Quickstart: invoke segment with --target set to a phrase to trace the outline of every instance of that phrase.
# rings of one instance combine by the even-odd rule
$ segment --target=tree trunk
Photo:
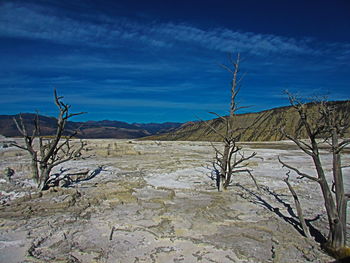
[[[337,209],[338,214],[343,233],[343,246],[345,246],[346,242],[346,214],[347,204],[345,196],[343,177],[342,173],[340,153],[337,151],[339,146],[338,137],[337,133],[335,129],[333,129],[332,134],[332,141],[333,149],[332,153],[333,155],[333,176],[335,188],[335,192]]]
[[[227,190],[225,189],[224,188],[224,180],[225,176],[224,178],[223,174],[219,173],[221,174],[218,174],[217,181],[217,187],[219,192],[224,191],[222,190]]]
[[[333,249],[337,249],[345,246],[345,238],[343,232],[343,228],[342,223],[339,218],[338,212],[330,189],[328,184],[318,156],[313,157],[319,179],[319,182],[323,195],[329,223],[329,233],[327,242],[326,246]]]
[[[228,176],[228,165],[230,165],[228,158],[229,159],[230,146],[225,142],[224,153],[222,159],[222,166],[221,175],[222,177],[220,183],[220,189],[219,191],[223,190],[227,190],[227,187],[229,183],[226,181],[229,179]]]
[[[39,174],[38,165],[36,159],[36,155],[34,158],[32,155],[31,165],[32,175],[32,179],[36,182],[34,183],[38,183],[39,179]]]
[[[50,176],[50,173],[52,168],[50,168],[46,166],[42,166],[41,168],[40,166],[40,178],[38,186],[38,188],[40,191],[45,190],[47,186],[47,182]]]

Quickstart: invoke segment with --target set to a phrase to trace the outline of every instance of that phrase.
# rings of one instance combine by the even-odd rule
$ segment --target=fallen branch
[[[287,178],[286,178],[283,180],[287,185],[293,197],[297,211],[298,217],[302,228],[305,235],[308,239],[311,239],[311,235],[305,221],[300,203],[299,199],[297,195],[297,194],[292,186],[289,182],[289,175],[290,171],[288,171],[287,174]]]
[[[115,227],[113,226],[110,233],[109,238],[110,242],[112,240],[114,231],[115,231]]]

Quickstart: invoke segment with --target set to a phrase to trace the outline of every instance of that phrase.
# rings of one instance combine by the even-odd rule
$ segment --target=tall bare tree
[[[14,121],[25,142],[24,146],[17,144],[13,145],[19,148],[28,151],[31,157],[32,178],[37,182],[39,190],[43,190],[47,188],[47,183],[51,172],[54,167],[70,160],[74,158],[79,157],[84,146],[84,144],[81,140],[79,146],[72,146],[71,139],[76,135],[76,131],[72,134],[68,136],[63,136],[68,119],[77,115],[83,114],[85,112],[75,113],[70,113],[69,111],[71,106],[62,101],[63,97],[57,95],[56,89],[54,92],[54,100],[59,112],[57,119],[57,125],[55,135],[51,138],[45,138],[41,133],[39,115],[37,114],[34,120],[34,127],[32,132],[30,133],[24,122],[22,115],[19,116],[19,119],[14,118]]]
[[[246,173],[250,175],[257,187],[257,184],[248,166],[248,160],[254,157],[257,154],[254,152],[246,156],[242,150],[242,147],[237,144],[241,137],[243,132],[246,128],[236,127],[236,112],[243,107],[238,107],[236,99],[240,89],[240,84],[244,76],[240,75],[240,55],[238,52],[236,60],[230,53],[229,57],[229,65],[222,64],[221,66],[231,74],[231,90],[230,113],[229,117],[223,117],[214,113],[225,126],[224,132],[220,132],[211,125],[206,124],[218,135],[222,138],[224,145],[223,151],[220,150],[212,144],[215,151],[215,157],[213,165],[218,191],[226,190],[232,180],[233,175],[241,173]]]
[[[350,139],[343,139],[344,134],[349,127],[349,108],[342,114],[338,111],[335,104],[325,100],[313,101],[307,104],[291,94],[287,93],[291,104],[298,113],[300,119],[300,123],[306,132],[307,136],[307,140],[303,140],[298,136],[292,136],[282,131],[287,138],[291,140],[306,154],[311,157],[316,171],[316,176],[308,174],[286,163],[279,158],[279,162],[285,167],[293,171],[297,174],[299,179],[306,178],[319,184],[322,192],[324,204],[327,212],[329,232],[325,246],[330,252],[335,253],[345,247],[346,243],[346,215],[347,197],[350,195],[345,193],[342,169],[344,168],[341,163],[341,154],[345,147],[350,144]],[[332,171],[333,183],[327,182],[327,176],[320,155],[320,144],[327,143],[332,154],[332,163],[333,167]]]

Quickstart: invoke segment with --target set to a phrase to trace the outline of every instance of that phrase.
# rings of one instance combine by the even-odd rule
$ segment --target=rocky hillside
[[[137,138],[157,134],[164,132],[168,132],[173,129],[179,127],[181,123],[166,123],[134,124],[130,124],[125,122],[104,120],[102,121],[72,122],[68,122],[66,128],[66,134],[71,134],[76,130],[78,130],[78,137],[83,138],[105,138],[128,139]],[[0,134],[9,137],[21,136],[20,135],[12,118],[19,118],[19,115],[0,115]],[[52,117],[40,116],[41,133],[46,136],[55,134],[56,119]],[[29,131],[32,131],[33,127],[34,114],[26,113],[21,115],[25,124]]]
[[[301,126],[298,114],[294,108],[290,106],[286,107],[282,107],[255,113],[242,114],[236,115],[234,121],[236,127],[247,128],[244,133],[241,139],[243,141],[276,141],[286,139],[280,131],[280,128],[284,127],[287,133],[295,136],[299,133],[301,137],[305,137],[305,132]],[[204,122],[189,122],[184,124],[174,131],[156,136],[152,136],[145,138],[152,140],[195,141],[221,141],[221,137],[216,134],[209,126],[222,133],[224,133],[225,126],[221,119],[217,118]],[[350,101],[338,101],[334,103],[341,118],[347,115],[347,124],[350,120]],[[313,104],[308,104],[307,107],[309,107],[312,114],[316,114],[317,110],[317,106]],[[349,129],[346,136],[350,136],[350,131]],[[311,115],[309,119],[313,119]]]

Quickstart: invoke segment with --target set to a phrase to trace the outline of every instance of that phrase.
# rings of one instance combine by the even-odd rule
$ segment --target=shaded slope
[[[130,124],[125,122],[117,121],[104,120],[102,121],[72,122],[72,121],[67,122],[65,131],[65,135],[71,134],[76,130],[78,130],[77,137],[84,138],[104,138],[129,139],[138,138],[170,131],[180,126],[182,123],[162,123]],[[21,136],[13,119],[15,118],[19,120],[19,115],[0,115],[0,134],[9,137]],[[44,136],[54,135],[57,122],[54,117],[39,116],[41,129],[41,134]],[[31,113],[23,113],[22,116],[24,123],[28,130],[28,133],[31,134],[34,127],[34,120],[36,115]]]

